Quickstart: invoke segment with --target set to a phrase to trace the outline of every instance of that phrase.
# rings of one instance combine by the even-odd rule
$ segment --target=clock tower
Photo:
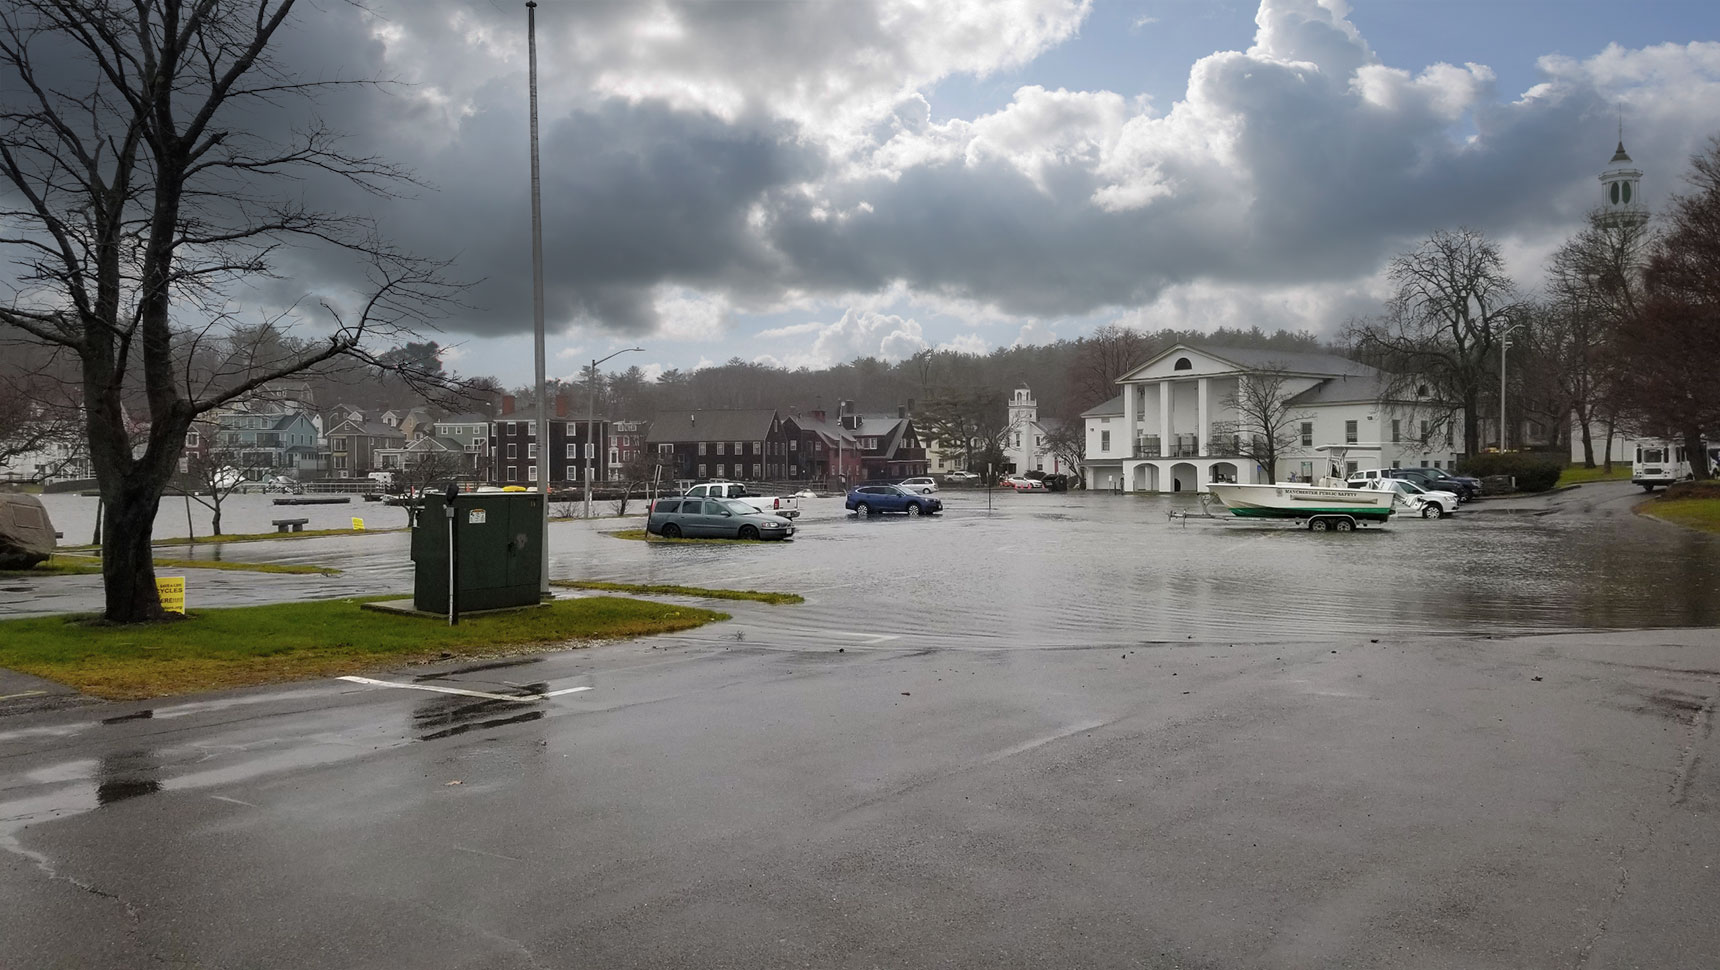
[[[1623,146],[1622,134],[1616,150],[1607,167],[1598,177],[1603,186],[1602,217],[1611,225],[1638,227],[1647,222],[1649,213],[1641,198],[1640,182],[1643,173],[1637,168]]]

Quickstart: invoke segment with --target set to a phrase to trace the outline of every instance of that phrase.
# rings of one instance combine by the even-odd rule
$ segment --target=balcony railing
[[[1241,436],[1233,433],[1213,433],[1202,446],[1199,436],[1192,434],[1173,435],[1167,446],[1162,444],[1159,436],[1143,436],[1136,439],[1133,451],[1134,458],[1173,458],[1236,457],[1242,454]]]

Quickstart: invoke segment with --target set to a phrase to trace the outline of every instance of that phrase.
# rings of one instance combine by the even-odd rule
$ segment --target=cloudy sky
[[[818,368],[867,353],[896,360],[927,346],[972,351],[1080,335],[1106,322],[1175,327],[1257,326],[1330,332],[1379,305],[1383,261],[1436,228],[1472,225],[1502,241],[1521,283],[1535,284],[1543,257],[1600,197],[1596,175],[1613,152],[1619,111],[1651,205],[1675,190],[1686,160],[1720,125],[1720,4],[1683,0],[889,0],[574,3],[544,0],[537,9],[550,372],[570,375],[588,359],[639,344],[610,365],[687,369],[733,357]],[[284,54],[316,71],[371,72],[407,83],[386,91],[324,102],[323,114],[370,148],[411,166],[430,187],[394,204],[368,201],[394,238],[426,255],[454,257],[475,309],[441,334],[459,370],[525,383],[532,373],[525,6],[501,0],[379,0],[367,15],[329,4],[305,16]],[[349,271],[308,260],[294,278],[336,293]]]

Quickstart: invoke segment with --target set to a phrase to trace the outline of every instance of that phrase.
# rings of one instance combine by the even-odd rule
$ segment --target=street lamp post
[[[1499,453],[1505,453],[1507,440],[1506,429],[1506,352],[1509,345],[1509,336],[1524,324],[1518,323],[1506,328],[1500,333],[1500,403],[1499,426]]]
[[[591,361],[588,382],[588,415],[587,438],[584,457],[584,509],[583,514],[586,519],[591,518],[592,472],[592,459],[596,451],[595,430],[595,406],[597,366],[623,353],[630,352],[643,352],[643,348],[636,347],[619,350],[601,359],[595,359]]]

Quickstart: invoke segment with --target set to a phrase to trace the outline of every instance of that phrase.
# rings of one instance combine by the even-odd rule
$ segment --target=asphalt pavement
[[[1163,620],[1204,542],[1221,558],[1320,566],[1456,546],[1541,548],[1588,534],[1634,569],[1664,542],[1701,578],[1669,594],[1627,584],[1599,615],[1695,617],[1716,549],[1615,510],[1598,491],[1587,509],[1406,524],[1393,538],[1240,530],[1189,540],[1152,505],[1132,507],[1132,540],[1172,555],[1157,585],[1135,561],[1048,619],[1028,620],[1016,605],[1034,568],[1059,592],[1077,561],[1054,537],[1087,547],[1117,530],[1114,507],[1069,505],[947,522],[830,523],[820,540],[786,547],[652,548],[605,538],[626,551],[614,573],[690,582],[738,556],[753,557],[749,585],[807,590],[805,607],[723,604],[735,620],[678,635],[491,661],[192,697],[21,714],[0,720],[0,965],[7,967],[588,967],[1697,968],[1715,965],[1720,752],[1711,727],[1720,686],[1720,631],[1675,623],[1652,629],[1554,630],[1537,609],[1507,630],[1487,631],[1510,597],[1462,609],[1468,580],[1437,597],[1387,596],[1367,615],[1320,622],[1283,595],[1239,596],[1232,584]],[[985,552],[965,574],[930,553],[902,564],[896,586],[941,585],[942,613],[913,596],[856,598],[888,584],[870,574],[873,548],[919,535]],[[1568,604],[1590,603],[1613,573],[1560,582],[1542,558],[1503,579]],[[851,589],[807,564],[852,549],[860,566]]]

